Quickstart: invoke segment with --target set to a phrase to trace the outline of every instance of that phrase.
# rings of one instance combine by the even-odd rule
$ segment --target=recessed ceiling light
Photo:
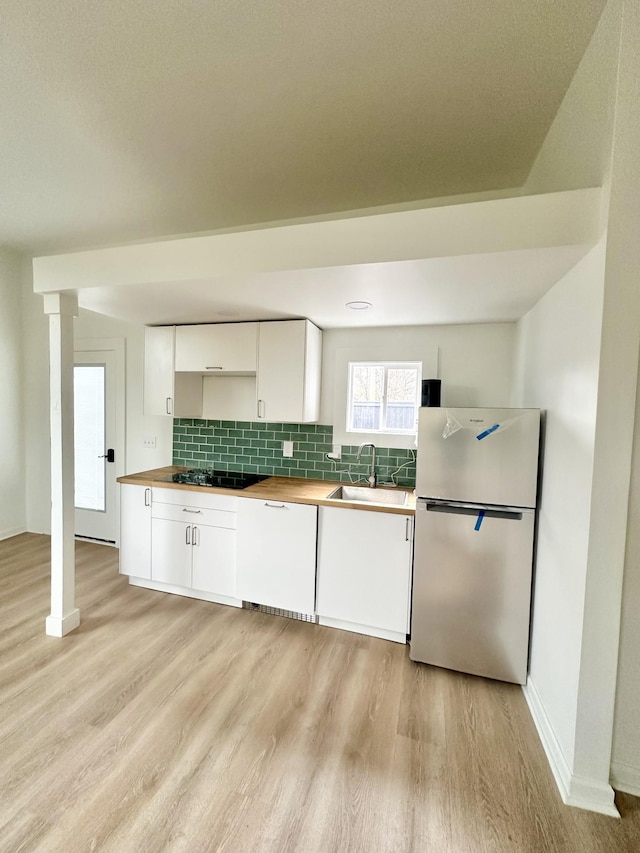
[[[239,316],[239,312],[234,310],[221,310],[217,312],[218,316],[229,317],[234,317]]]
[[[346,307],[355,310],[365,310],[372,307],[372,303],[364,301],[351,301],[346,303]]]

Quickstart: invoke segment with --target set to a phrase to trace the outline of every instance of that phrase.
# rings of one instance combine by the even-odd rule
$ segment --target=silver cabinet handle
[[[194,514],[201,514],[201,510],[197,509],[195,509],[183,508],[183,512]]]
[[[144,501],[144,505],[147,507],[151,506],[151,489],[149,488],[145,488]]]
[[[193,526],[192,533],[192,543],[191,541],[192,546],[199,546],[200,542],[199,541],[199,529],[195,526]]]
[[[167,396],[166,401],[166,414],[171,415],[172,413],[172,398]]]
[[[264,506],[271,508],[287,508],[285,504],[284,503],[280,504],[271,503],[269,502],[265,502]]]
[[[191,545],[191,535],[190,537],[191,530],[191,526],[187,524],[185,532],[185,544],[187,545]]]
[[[221,366],[205,366],[205,369],[208,370],[223,370],[223,367]]]
[[[258,418],[264,418],[265,414],[265,401],[260,399],[258,399],[258,403],[257,414]]]

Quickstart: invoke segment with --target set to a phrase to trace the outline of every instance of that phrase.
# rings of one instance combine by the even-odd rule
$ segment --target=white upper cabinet
[[[293,423],[317,422],[319,418],[322,344],[322,332],[310,321],[303,319],[285,321],[145,327],[144,414],[152,415],[238,420],[257,419]]]
[[[160,326],[158,327],[145,327],[144,389],[144,415],[172,415],[174,406],[174,340],[175,326]]]
[[[257,350],[258,322],[246,323],[212,324],[177,326],[175,334],[175,372],[192,372],[210,375],[226,373],[255,373],[257,365]]]
[[[199,375],[175,377],[175,326],[159,326],[157,327],[145,327],[144,366],[144,414],[183,417],[202,417],[202,379]]]
[[[258,398],[257,417],[261,420],[295,423],[316,422],[319,418],[322,332],[308,320],[260,322],[258,348],[257,394]]]

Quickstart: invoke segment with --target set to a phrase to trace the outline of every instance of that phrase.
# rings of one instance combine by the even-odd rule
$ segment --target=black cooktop
[[[171,475],[171,482],[219,488],[243,489],[267,479],[268,475],[229,471],[218,471],[211,469],[191,469]]]

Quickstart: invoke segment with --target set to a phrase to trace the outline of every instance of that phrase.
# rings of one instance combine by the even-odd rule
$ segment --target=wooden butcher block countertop
[[[241,490],[229,489],[168,482],[172,474],[187,470],[180,466],[168,466],[119,477],[118,482],[144,486],[240,496],[244,497],[295,503],[332,506],[413,516],[415,512],[415,496],[412,488],[404,487],[394,487],[381,484],[381,488],[392,488],[396,491],[408,492],[407,504],[403,506],[363,502],[327,499],[327,495],[339,486],[357,485],[366,487],[366,483],[354,484],[304,478],[272,476],[256,484]]]

